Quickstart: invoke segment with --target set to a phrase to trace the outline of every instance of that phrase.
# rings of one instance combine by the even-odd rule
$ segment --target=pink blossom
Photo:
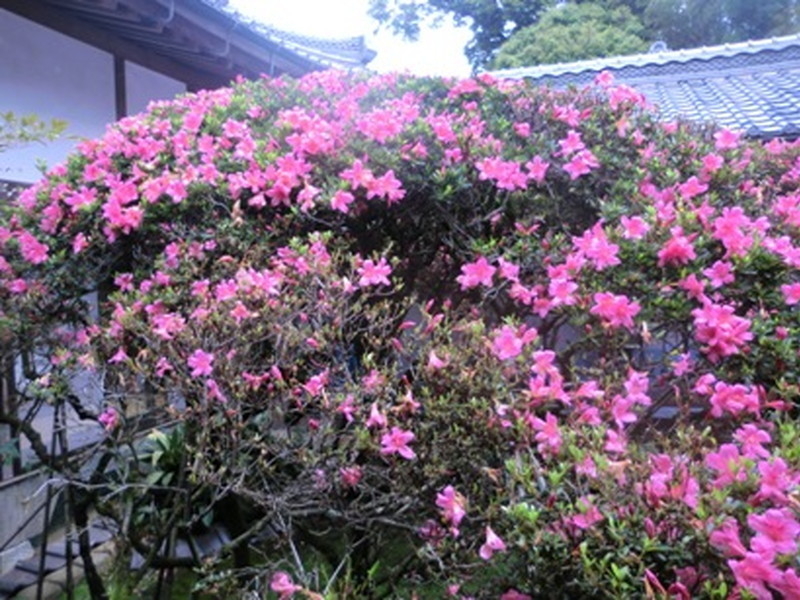
[[[718,452],[709,452],[706,456],[705,461],[705,465],[717,473],[717,477],[711,484],[716,488],[720,488],[725,487],[736,482],[741,482],[747,479],[748,474],[738,449],[734,444],[723,444],[720,448]]]
[[[742,557],[747,553],[745,546],[741,542],[738,522],[732,518],[727,518],[721,525],[710,534],[709,541],[712,546],[723,553],[724,556],[729,558]]]
[[[800,600],[800,577],[794,569],[790,567],[782,571],[780,578],[772,581],[771,586],[783,595],[783,600]]]
[[[491,287],[493,283],[493,277],[496,271],[495,267],[489,264],[485,257],[481,257],[474,262],[465,264],[461,266],[461,275],[456,278],[460,284],[463,291],[480,285]]]
[[[479,550],[479,556],[486,561],[490,560],[492,556],[495,552],[506,552],[506,546],[502,539],[494,532],[490,526],[486,526],[486,540]]]
[[[748,552],[742,560],[728,560],[728,565],[733,573],[737,583],[740,587],[747,590],[758,600],[773,600],[773,595],[766,586],[782,580],[780,571],[772,565],[770,560],[765,558],[758,553]]]
[[[362,467],[356,466],[352,466],[350,467],[344,467],[340,468],[339,472],[342,483],[345,487],[356,488],[363,475]]]
[[[377,264],[370,259],[365,260],[361,266],[357,270],[359,277],[358,284],[362,287],[373,285],[392,285],[388,277],[392,271],[391,266],[387,263],[386,258],[382,257]]]
[[[479,172],[479,180],[494,180],[498,188],[513,191],[519,189],[525,189],[527,186],[527,177],[522,171],[519,163],[512,161],[505,161],[498,157],[493,158],[487,158],[476,162],[476,167]]]
[[[354,200],[354,196],[348,192],[343,190],[339,190],[331,197],[330,204],[333,209],[346,214],[349,212],[350,205]]]
[[[456,491],[452,485],[448,485],[436,495],[436,506],[442,509],[443,517],[451,526],[451,530],[457,537],[458,533],[458,526],[466,514],[466,500],[461,494]]]
[[[741,445],[744,456],[750,458],[767,458],[771,454],[761,444],[771,443],[771,436],[766,431],[759,429],[756,425],[749,423],[744,425],[735,431],[733,437]]]
[[[273,574],[270,584],[270,589],[273,591],[278,593],[280,600],[286,600],[292,597],[297,592],[301,590],[301,586],[294,584],[293,580],[287,573],[280,571]]]
[[[658,252],[658,265],[661,267],[672,265],[684,265],[696,258],[696,254],[691,242],[690,238],[684,235],[682,228],[678,226],[671,229],[671,237]]]
[[[545,161],[537,154],[534,158],[526,163],[525,167],[528,171],[528,177],[540,185],[544,182],[550,163]]]
[[[710,414],[714,417],[721,417],[725,411],[735,416],[743,412],[748,412],[758,415],[760,407],[757,390],[749,388],[745,385],[739,384],[730,385],[721,381],[717,381],[714,386],[713,392],[710,399],[711,409]]]
[[[415,436],[412,432],[403,430],[397,427],[393,427],[390,431],[382,435],[381,442],[381,454],[388,455],[397,453],[402,457],[408,460],[412,460],[417,457],[414,451],[407,445],[415,440]]]
[[[781,290],[784,296],[787,305],[794,305],[800,302],[800,283],[792,283],[790,284],[785,284],[781,286]]]
[[[534,417],[531,420],[531,425],[536,432],[534,439],[538,442],[537,449],[544,455],[549,456],[557,454],[560,449],[562,442],[562,438],[557,418],[548,411],[544,420]]]
[[[735,149],[738,147],[741,134],[727,129],[718,130],[714,135],[716,149],[720,151],[725,150]]]
[[[753,339],[753,335],[750,331],[750,321],[743,317],[735,316],[733,306],[716,304],[706,300],[703,307],[695,309],[691,312],[694,318],[695,334],[696,339],[705,345],[702,349],[712,362],[718,362],[720,358],[737,354],[747,342]]]
[[[388,425],[387,417],[382,413],[378,407],[377,402],[373,402],[370,407],[370,413],[365,425],[369,428],[373,428],[382,429]]]
[[[565,164],[562,168],[570,175],[570,179],[574,180],[589,173],[594,169],[600,166],[595,156],[588,150],[582,150],[573,157],[571,161]]]
[[[579,286],[571,278],[556,278],[549,281],[548,288],[548,294],[552,297],[547,307],[552,308],[563,305],[568,306],[576,304],[577,299],[574,295]]]
[[[643,238],[647,234],[650,229],[650,225],[645,220],[638,216],[628,217],[623,215],[620,219],[620,223],[623,228],[623,238],[631,240],[638,240]]]
[[[188,366],[192,369],[191,374],[192,377],[198,377],[211,375],[213,368],[214,354],[205,352],[201,349],[197,349],[191,354],[187,360]]]
[[[20,252],[23,258],[28,262],[32,264],[40,264],[48,260],[48,246],[38,240],[29,232],[23,230],[18,237]]]
[[[703,274],[708,278],[713,288],[718,288],[728,283],[732,283],[735,279],[732,269],[731,263],[726,261],[716,261],[712,266],[703,270]]]
[[[619,265],[621,261],[618,257],[619,247],[609,241],[601,222],[599,222],[589,230],[587,230],[580,238],[573,238],[573,243],[588,259],[592,261],[596,270],[601,271],[608,267]]]
[[[748,515],[747,523],[756,534],[750,541],[752,550],[770,560],[776,555],[795,553],[797,549],[797,539],[800,534],[800,524],[794,519],[792,513],[786,508],[773,508],[760,515],[755,513]]]
[[[109,406],[98,416],[98,422],[103,426],[106,431],[112,431],[118,426],[120,421],[118,412],[114,408]]]
[[[500,596],[499,600],[533,600],[531,596],[522,593],[514,589],[510,589]]]
[[[685,183],[678,185],[678,190],[683,198],[689,200],[707,191],[709,186],[700,182],[696,176],[692,176]]]
[[[585,145],[582,140],[580,133],[574,130],[569,130],[566,137],[559,141],[559,145],[561,149],[561,153],[565,156],[568,156],[574,153],[586,149]]]
[[[429,358],[427,366],[428,370],[435,371],[447,367],[449,364],[449,355],[442,358],[437,355],[434,350],[431,350],[429,354]]]
[[[389,170],[381,177],[374,178],[365,185],[367,192],[367,199],[378,198],[385,198],[390,206],[405,197],[405,190],[402,189],[402,184],[396,177],[393,170]]]
[[[789,469],[785,461],[781,457],[777,457],[770,461],[760,461],[757,466],[759,474],[759,488],[756,497],[761,500],[770,500],[781,505],[787,501],[787,493],[798,481],[797,477],[792,477]]]
[[[636,302],[630,300],[626,295],[616,295],[609,292],[601,292],[593,294],[594,304],[589,313],[599,316],[611,327],[624,327],[629,330],[633,330],[634,326],[633,318],[640,312],[641,306]]]

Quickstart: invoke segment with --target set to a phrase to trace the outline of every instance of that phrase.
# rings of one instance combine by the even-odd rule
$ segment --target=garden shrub
[[[94,369],[103,386],[104,467],[87,483],[78,464],[51,462],[104,514],[118,520],[125,542],[156,568],[176,566],[168,550],[176,532],[198,531],[212,519],[228,524],[234,563],[192,560],[211,590],[332,597],[625,598],[799,598],[798,559],[800,455],[797,426],[800,277],[799,144],[749,142],[730,131],[661,120],[636,92],[602,75],[595,87],[561,92],[483,77],[464,81],[324,72],[298,79],[264,79],[182,97],[111,125],[102,139],[83,142],[76,153],[23,195],[0,231],[0,296],[4,341],[49,356],[30,388],[51,402],[68,397],[74,373]],[[161,407],[178,425],[139,451],[133,441],[142,406]],[[86,304],[89,292],[100,294],[98,315]]]

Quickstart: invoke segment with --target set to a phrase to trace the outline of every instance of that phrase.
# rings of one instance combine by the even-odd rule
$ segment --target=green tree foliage
[[[756,2],[749,0],[706,0],[698,1],[670,0],[650,0],[643,13],[643,18],[653,38],[665,41],[670,48],[677,49],[762,38],[795,32],[800,25],[797,0],[763,0]]]
[[[639,19],[624,5],[609,9],[593,3],[559,6],[549,11],[535,24],[520,31],[501,46],[492,64],[493,68],[509,68],[539,64],[548,64],[600,57],[628,54],[646,50],[648,44],[643,37],[644,27]]]
[[[51,141],[57,138],[66,128],[66,122],[58,119],[53,119],[49,122],[43,121],[35,115],[18,115],[12,112],[0,113],[0,152],[3,152],[14,146],[23,145],[34,142],[40,142]]]
[[[530,28],[553,16],[556,9],[565,9],[578,18],[565,29],[563,24],[538,30],[540,34],[554,40],[537,40],[535,45],[548,47],[532,50],[534,56],[547,55],[546,59],[538,58],[530,64],[583,57],[587,58],[636,51],[647,44],[632,50],[632,35],[650,42],[665,41],[670,48],[676,49],[755,39],[792,33],[800,30],[800,3],[796,0],[608,0],[567,0],[561,3],[554,0],[431,0],[427,2],[415,2],[411,0],[370,0],[370,15],[382,25],[409,39],[417,39],[422,23],[431,21],[435,24],[449,16],[459,25],[468,24],[474,35],[464,51],[475,69],[491,65],[501,46],[520,36],[523,41],[513,42],[514,56],[523,53],[521,49],[531,38]],[[601,32],[597,31],[598,23],[597,8],[610,13],[600,18]],[[621,19],[619,10],[630,10],[631,17]],[[504,59],[497,64],[510,66],[514,61]],[[574,5],[582,7],[578,12]]]
[[[516,32],[535,23],[543,12],[556,4],[556,0],[507,0],[503,2],[492,0],[432,0],[421,3],[405,0],[370,0],[369,14],[381,24],[386,26],[395,33],[412,40],[418,37],[421,24],[432,17],[435,23],[440,22],[443,16],[451,16],[457,25],[469,24],[474,36],[464,51],[474,68],[487,64],[497,49]]]

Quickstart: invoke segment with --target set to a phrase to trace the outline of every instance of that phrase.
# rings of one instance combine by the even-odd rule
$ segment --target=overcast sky
[[[412,43],[405,42],[386,31],[373,35],[376,23],[367,16],[368,0],[230,0],[230,5],[242,13],[279,28],[317,37],[339,38],[363,35],[367,37],[368,46],[378,52],[377,56],[368,67],[381,72],[407,70],[418,75],[436,75],[469,76],[470,68],[462,50],[470,37],[468,28],[456,28],[447,21],[440,28],[424,30],[418,42]]]

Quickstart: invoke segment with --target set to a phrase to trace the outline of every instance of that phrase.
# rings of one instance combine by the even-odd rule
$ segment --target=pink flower
[[[678,190],[682,197],[689,200],[707,191],[709,186],[700,182],[696,176],[693,176],[684,183],[678,186]]]
[[[528,177],[540,184],[544,182],[548,168],[549,168],[550,164],[542,159],[538,154],[533,159],[527,162],[525,166],[528,171]]]
[[[721,151],[722,150],[734,149],[738,147],[739,141],[741,134],[727,129],[723,129],[714,133],[715,145],[716,149]]]
[[[737,429],[733,436],[736,441],[740,443],[744,456],[750,458],[767,458],[771,455],[762,445],[762,444],[771,442],[771,436],[765,431],[759,428],[752,423],[748,423]]]
[[[457,537],[458,533],[458,527],[461,521],[466,514],[466,501],[464,497],[454,489],[453,485],[449,485],[436,495],[436,504],[442,511],[443,517],[451,526],[451,530]]]
[[[720,527],[714,530],[709,537],[709,541],[712,546],[723,553],[724,556],[729,558],[745,556],[747,551],[740,538],[739,527],[738,522],[732,518],[727,518]]]
[[[349,192],[342,190],[338,190],[332,197],[330,201],[331,207],[333,209],[343,213],[348,213],[350,205],[354,200],[354,196]]]
[[[447,367],[449,364],[449,356],[445,356],[445,358],[442,358],[437,355],[434,350],[431,350],[429,354],[429,361],[428,359],[427,369],[433,371],[441,369]]]
[[[574,153],[585,149],[585,145],[582,140],[580,133],[574,130],[569,130],[566,137],[558,142],[561,148],[561,152],[564,156],[568,156]]]
[[[791,554],[797,552],[797,539],[800,534],[800,524],[793,517],[792,513],[786,508],[780,509],[775,508],[767,510],[763,515],[750,514],[747,520],[749,527],[758,534],[751,539],[750,543],[752,550],[770,560],[779,554]]]
[[[637,302],[629,300],[627,296],[621,295],[617,295],[607,292],[594,293],[594,298],[595,305],[590,309],[590,313],[601,317],[606,323],[612,327],[624,327],[629,330],[633,330],[634,326],[633,318],[639,313],[641,307]]]
[[[215,358],[213,354],[205,352],[201,349],[197,349],[191,354],[187,360],[188,366],[192,369],[191,374],[192,377],[198,377],[211,375],[213,369],[212,365]]]
[[[658,265],[662,267],[670,265],[684,265],[696,258],[696,254],[689,237],[685,236],[681,227],[675,227],[670,230],[672,237],[669,239],[658,253]]]
[[[495,552],[506,552],[506,546],[502,539],[492,530],[490,526],[486,526],[486,540],[479,550],[479,556],[486,561],[490,560],[492,556]]]
[[[393,427],[390,431],[384,434],[381,439],[381,443],[382,447],[380,452],[385,455],[398,454],[402,457],[408,460],[413,460],[416,456],[412,449],[407,445],[415,440],[415,435],[411,432],[403,430],[397,427]]]
[[[736,279],[732,271],[732,264],[726,261],[716,261],[712,266],[704,270],[703,273],[709,280],[713,288],[718,288],[728,283],[731,283]]]
[[[484,256],[474,262],[462,265],[461,270],[461,274],[457,279],[461,286],[462,291],[481,285],[491,287],[493,283],[493,277],[496,271],[495,267],[491,266]]]
[[[30,232],[24,231],[18,235],[20,252],[23,258],[28,262],[32,264],[40,264],[48,260],[48,245],[38,241]]]
[[[370,414],[365,424],[369,428],[373,428],[382,429],[386,427],[388,423],[386,416],[381,412],[377,405],[377,402],[372,402],[370,409]]]
[[[781,286],[781,290],[784,296],[787,305],[794,305],[800,302],[800,283],[793,283],[791,284],[785,284]]]
[[[113,407],[107,407],[98,417],[98,422],[103,426],[106,431],[111,431],[119,425],[119,415]]]
[[[639,216],[628,217],[623,215],[620,219],[620,223],[623,228],[623,238],[631,240],[638,240],[643,238],[650,229],[650,225]]]
[[[297,592],[301,590],[301,586],[294,584],[292,579],[286,572],[278,571],[273,576],[271,580],[270,587],[271,590],[278,593],[280,600],[286,600],[292,597]]]
[[[392,285],[388,278],[392,271],[391,266],[387,263],[385,258],[381,257],[380,261],[377,264],[370,259],[364,261],[362,265],[357,271],[360,277],[358,282],[360,287],[365,287],[371,285]]]
[[[797,477],[791,477],[789,469],[785,461],[781,457],[776,457],[771,462],[765,461],[758,462],[758,470],[760,477],[757,498],[761,500],[769,500],[781,504],[787,502],[787,497],[786,493],[791,487],[797,483]]]
[[[534,340],[537,336],[537,332],[535,328],[526,329],[524,326],[519,329],[505,324],[496,334],[491,345],[492,352],[499,360],[506,360],[514,358],[522,352],[524,345]]]
[[[364,474],[360,466],[353,466],[351,467],[344,467],[340,468],[339,472],[342,483],[345,487],[356,488],[361,479]]]
[[[738,448],[732,444],[723,444],[720,448],[718,452],[712,452],[708,453],[705,459],[705,465],[717,472],[717,477],[711,484],[716,488],[721,488],[736,482],[746,481],[748,475],[747,471],[741,459]]]
[[[611,266],[619,265],[621,261],[618,257],[619,247],[609,241],[601,222],[598,222],[595,226],[588,230],[579,238],[573,238],[573,243],[588,259],[592,261],[596,270],[600,271]]]
[[[750,592],[758,600],[773,600],[773,595],[765,585],[782,581],[782,574],[776,567],[772,565],[771,561],[756,553],[748,552],[742,560],[728,560],[728,565],[733,573],[738,585]]]
[[[710,414],[714,417],[721,417],[725,411],[735,416],[742,412],[749,412],[758,415],[760,406],[757,390],[751,389],[741,384],[730,385],[721,381],[715,382],[713,394],[710,399],[711,409]]]
[[[705,345],[702,349],[708,356],[709,360],[716,363],[721,358],[732,355],[737,354],[744,345],[753,338],[750,328],[751,322],[747,319],[735,315],[733,306],[716,304],[706,300],[704,307],[692,310],[694,321],[696,339]]]
[[[524,594],[514,589],[509,589],[503,594],[501,596],[499,600],[532,600],[532,597],[526,594]]]
[[[773,580],[772,587],[783,594],[783,600],[800,600],[800,577],[795,570],[790,567],[781,573],[781,576],[779,580]]]
[[[594,169],[599,167],[599,163],[594,155],[588,150],[582,150],[575,155],[570,162],[566,163],[562,168],[570,175],[570,179],[574,180],[589,173]]]
[[[513,191],[519,189],[525,189],[527,186],[527,177],[521,170],[520,164],[514,161],[506,161],[496,157],[494,158],[487,158],[476,162],[476,166],[479,171],[479,180],[491,180],[495,181],[498,188]]]
[[[562,439],[557,418],[549,412],[547,412],[544,420],[534,417],[531,420],[531,425],[536,432],[535,439],[538,443],[537,449],[544,455],[552,455],[557,454],[560,449],[562,443]]]

